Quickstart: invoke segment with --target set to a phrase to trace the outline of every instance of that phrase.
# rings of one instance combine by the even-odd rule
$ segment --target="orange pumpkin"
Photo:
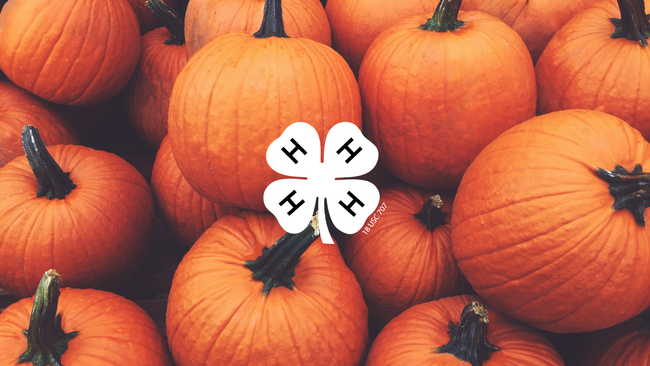
[[[646,313],[622,323],[591,335],[585,340],[579,363],[580,366],[626,366],[630,365],[639,366],[646,366],[650,365],[650,317],[647,313]]]
[[[0,264],[0,285],[15,297],[26,297],[34,294],[43,272],[55,266],[64,277],[64,285],[105,289],[116,289],[125,283],[136,272],[148,253],[153,235],[155,216],[152,194],[145,180],[135,168],[116,155],[76,145],[55,145],[46,150],[35,128],[26,125],[23,134],[23,143],[27,156],[18,157],[0,169]]]
[[[648,173],[640,172],[650,170],[650,146],[639,133],[622,120],[598,111],[580,110],[567,110],[536,117],[506,131],[485,148],[472,164],[464,176],[454,202],[452,222],[452,238],[454,255],[462,272],[478,294],[501,312],[539,328],[555,332],[582,332],[606,328],[637,315],[650,305],[650,274],[647,264],[650,259],[650,233],[645,226],[646,216]]]
[[[66,288],[59,290],[61,279],[56,271],[48,270],[41,279],[35,297],[21,300],[11,305],[0,314],[0,365],[18,365],[24,362],[30,365],[56,365],[75,366],[98,365],[131,365],[172,366],[163,340],[157,327],[148,314],[134,303],[120,296],[107,292],[90,289],[76,289]]]
[[[358,88],[354,76],[344,60],[329,47],[306,38],[287,38],[283,30],[280,1],[269,0],[263,25],[255,36],[239,33],[230,33],[212,41],[193,56],[178,76],[171,97],[169,115],[169,135],[173,153],[179,168],[191,186],[202,196],[215,203],[257,210],[266,210],[263,201],[263,192],[270,183],[282,177],[268,166],[266,159],[266,149],[289,125],[300,121],[312,125],[319,133],[322,147],[328,130],[339,122],[350,122],[361,127],[361,106]]]
[[[379,150],[381,163],[398,178],[407,183],[429,189],[455,190],[464,172],[472,161],[485,146],[503,131],[534,116],[536,93],[534,70],[528,51],[516,32],[494,17],[481,12],[459,12],[461,0],[441,0],[432,18],[424,14],[400,20],[380,34],[369,48],[360,69],[359,82],[363,106],[364,132]]]
[[[54,109],[29,93],[6,81],[0,81],[0,168],[16,157],[25,154],[19,139],[24,125],[31,125],[38,128],[46,145],[69,144],[78,144],[78,139],[75,131],[71,124]]]
[[[136,17],[130,5],[124,0],[58,0],[55,5],[49,0],[11,0],[0,12],[0,67],[7,77],[17,85],[41,98],[57,103],[73,105],[87,105],[99,103],[117,94],[127,83],[136,66],[140,50],[140,33]]]
[[[346,262],[355,275],[363,291],[369,310],[369,321],[372,327],[379,329],[400,313],[413,305],[461,293],[461,274],[453,256],[451,245],[451,210],[454,197],[448,193],[436,195],[432,192],[402,184],[380,190],[380,205],[374,214],[370,216],[362,230],[350,236],[344,247],[343,254]]]
[[[166,136],[162,142],[156,156],[153,168],[151,181],[158,214],[163,222],[183,245],[189,247],[219,218],[230,213],[235,209],[215,204],[202,197],[192,189],[178,168],[171,151],[169,140]]]
[[[228,33],[244,33],[252,35],[259,29],[263,16],[264,0],[193,0],[188,3],[185,19],[185,34],[189,56],[192,56],[212,40]],[[282,11],[286,19],[285,25],[287,34],[293,38],[308,38],[331,47],[331,39],[330,26],[325,12],[318,0],[283,0],[282,5]]]
[[[163,24],[160,19],[155,16],[146,5],[147,0],[127,0],[132,7],[137,18],[142,35],[157,28],[163,26]],[[178,0],[160,0],[165,2],[169,6],[174,8],[177,4]]]
[[[488,305],[481,304],[483,300],[475,296],[462,295],[443,299],[413,306],[391,321],[376,338],[369,353],[365,366],[409,366],[413,365],[476,366],[497,366],[506,365],[529,366],[564,366],[564,362],[549,341],[532,328],[517,322],[503,315]]]
[[[336,245],[324,245],[318,237],[317,222],[298,235],[286,234],[272,214],[243,211],[220,219],[200,237],[183,259],[176,271],[170,292],[166,319],[168,342],[177,365],[264,365],[271,366],[288,365],[305,366],[334,365],[341,366],[362,365],[368,341],[367,309],[359,286],[352,273],[346,266]]]

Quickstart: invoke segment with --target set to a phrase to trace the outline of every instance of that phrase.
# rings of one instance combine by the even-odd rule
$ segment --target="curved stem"
[[[170,45],[172,44],[181,46],[185,44],[184,27],[184,19],[177,11],[161,0],[147,0],[144,5],[153,13],[156,18],[162,22],[162,23],[172,35],[169,39],[164,42],[165,45]]]
[[[284,286],[292,290],[295,285],[292,279],[295,274],[295,267],[298,263],[302,255],[319,236],[318,213],[312,218],[310,223],[305,230],[297,234],[286,233],[275,243],[271,247],[263,249],[263,254],[255,260],[245,262],[244,266],[252,271],[252,279],[263,282],[264,286],[262,291],[263,295],[268,295],[271,289],[281,286]]]
[[[253,36],[256,38],[265,38],[274,37],[289,38],[285,32],[282,11],[281,0],[266,0],[264,4],[264,13],[261,27]]]
[[[644,0],[617,0],[621,14],[621,19],[611,18],[612,23],[616,26],[614,33],[609,37],[614,38],[625,38],[629,40],[635,41],[644,47],[648,47],[647,39],[650,35],[650,24],[648,20],[648,17],[645,12],[645,7]]]
[[[446,214],[442,212],[441,207],[442,209],[443,203],[442,198],[438,195],[434,195],[427,200],[424,204],[420,212],[414,215],[415,218],[419,220],[427,227],[428,231],[432,232],[436,227],[441,226],[446,224],[444,218]]]
[[[440,1],[432,17],[426,23],[418,28],[430,31],[444,32],[456,30],[466,23],[457,19],[457,17],[461,6],[462,0],[440,0]]]
[[[28,340],[28,348],[17,360],[18,363],[31,363],[35,366],[44,366],[48,365],[57,366],[62,366],[61,361],[62,356],[68,348],[68,342],[76,336],[78,332],[65,333],[61,327],[61,314],[57,314],[58,301],[60,293],[59,289],[61,280],[59,274],[54,270],[48,270],[41,279],[36,292],[28,330],[23,332],[26,336]]]
[[[614,203],[611,207],[615,210],[628,209],[632,214],[638,226],[645,227],[644,211],[650,204],[650,173],[646,173],[642,172],[642,166],[638,163],[631,172],[626,171],[622,166],[617,165],[613,171],[609,171],[599,167],[595,172],[598,177],[609,184],[609,191],[614,199]]]
[[[37,128],[28,125],[23,127],[22,136],[22,144],[30,166],[37,180],[38,184],[37,197],[46,197],[50,200],[55,198],[62,199],[73,190],[76,186],[69,177],[70,172],[63,172],[59,165],[57,164],[47,150],[41,139]]]
[[[481,366],[484,362],[488,361],[492,353],[502,349],[489,343],[486,338],[488,318],[487,310],[479,303],[474,301],[467,304],[463,309],[458,326],[451,320],[448,325],[450,341],[434,351],[438,353],[447,353],[452,354],[460,360],[468,362],[473,366]]]

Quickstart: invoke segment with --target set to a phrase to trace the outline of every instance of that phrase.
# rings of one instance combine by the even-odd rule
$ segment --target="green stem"
[[[255,260],[245,262],[245,267],[251,270],[253,279],[265,283],[262,292],[266,296],[273,288],[284,286],[292,290],[295,285],[292,279],[295,274],[295,267],[298,263],[302,255],[319,236],[317,214],[311,218],[310,224],[301,232],[297,234],[291,234],[287,233],[269,248],[264,248],[262,255]]]
[[[420,212],[414,215],[415,218],[419,220],[427,227],[428,231],[432,232],[436,227],[441,226],[446,224],[444,218],[446,214],[442,212],[443,201],[439,195],[434,195],[427,200],[424,204]]]
[[[64,199],[76,186],[69,177],[70,172],[63,172],[59,165],[57,164],[47,150],[41,139],[37,128],[28,125],[23,127],[22,136],[22,142],[25,153],[30,166],[37,180],[38,184],[37,197],[46,197],[50,200],[55,198]]]
[[[489,360],[492,353],[502,349],[489,343],[486,338],[487,330],[487,323],[489,322],[487,310],[478,302],[472,301],[465,306],[462,311],[459,325],[450,320],[448,326],[450,339],[449,343],[442,346],[434,351],[438,353],[448,353],[456,356],[459,360],[468,362],[473,366],[481,366],[485,362]]]
[[[282,11],[281,0],[266,0],[264,4],[264,13],[261,27],[254,35],[255,38],[265,38],[274,37],[289,38],[285,32]]]
[[[61,361],[62,356],[68,348],[68,342],[76,336],[78,332],[65,333],[62,329],[61,324],[61,314],[57,314],[58,301],[60,293],[59,289],[61,280],[59,274],[54,270],[48,270],[42,278],[37,288],[36,292],[28,330],[22,332],[26,335],[28,342],[27,350],[18,358],[17,363],[31,363],[35,366],[62,366]]]
[[[646,14],[644,0],[617,0],[621,14],[621,19],[611,18],[612,23],[616,26],[614,33],[609,37],[614,38],[625,38],[636,42],[644,47],[648,47],[647,39],[650,35],[650,24],[648,20],[650,18]]]
[[[156,18],[162,22],[162,23],[172,35],[169,39],[164,42],[165,45],[170,45],[172,44],[181,46],[185,44],[184,27],[184,19],[177,11],[164,2],[159,0],[147,0],[144,5],[153,13]]]
[[[622,166],[617,165],[613,171],[609,171],[602,168],[598,167],[595,174],[604,181],[610,184],[609,191],[614,199],[614,203],[611,207],[615,210],[627,209],[631,212],[638,226],[645,227],[644,211],[650,204],[650,173],[646,173],[642,172],[642,166],[638,163],[631,172],[626,171]]]
[[[441,0],[438,5],[432,17],[426,23],[418,28],[430,31],[444,32],[456,30],[466,23],[457,19],[457,17],[461,6],[462,0]]]

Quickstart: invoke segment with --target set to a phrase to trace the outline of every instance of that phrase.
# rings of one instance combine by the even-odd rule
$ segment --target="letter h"
[[[288,202],[291,207],[292,207],[290,211],[288,213],[289,216],[297,210],[301,205],[305,203],[305,201],[301,200],[298,204],[294,203],[292,199],[291,200],[292,196],[296,194],[296,190],[293,190],[292,192],[281,201],[280,201],[279,205],[282,206],[286,203]]]
[[[362,207],[364,207],[364,205],[352,192],[348,191],[348,195],[354,199],[348,205],[344,204],[340,199],[339,204],[345,208],[353,217],[357,215],[352,211],[351,207],[356,203],[357,203]]]
[[[346,150],[349,154],[350,152],[350,157],[347,158],[345,162],[348,163],[357,155],[359,154],[362,149],[360,146],[356,151],[352,151],[349,146],[350,144],[353,140],[353,138],[350,138],[339,150],[338,149],[336,153],[340,155],[343,150]]]
[[[305,149],[300,145],[292,138],[290,140],[294,145],[294,146],[293,150],[289,152],[284,146],[280,149],[297,165],[298,161],[294,156],[294,155],[297,151],[301,151],[305,156],[307,153]]]

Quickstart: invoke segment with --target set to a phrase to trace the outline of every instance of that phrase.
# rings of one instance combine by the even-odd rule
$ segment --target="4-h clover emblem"
[[[289,177],[297,177],[303,179],[283,179],[275,181],[268,185],[263,196],[265,207],[275,215],[283,229],[290,233],[299,233],[307,226],[317,202],[319,215],[325,212],[324,208],[326,204],[332,222],[342,233],[353,234],[360,230],[368,217],[375,209],[379,202],[379,191],[373,184],[367,181],[355,179],[340,179],[360,176],[372,170],[378,161],[378,151],[374,144],[364,137],[358,127],[348,122],[340,122],[330,129],[325,141],[324,155],[322,163],[319,133],[309,124],[302,122],[296,122],[289,126],[280,137],[271,143],[267,150],[266,158],[269,165],[274,171]],[[333,244],[325,218],[319,217],[320,236],[324,243]]]

